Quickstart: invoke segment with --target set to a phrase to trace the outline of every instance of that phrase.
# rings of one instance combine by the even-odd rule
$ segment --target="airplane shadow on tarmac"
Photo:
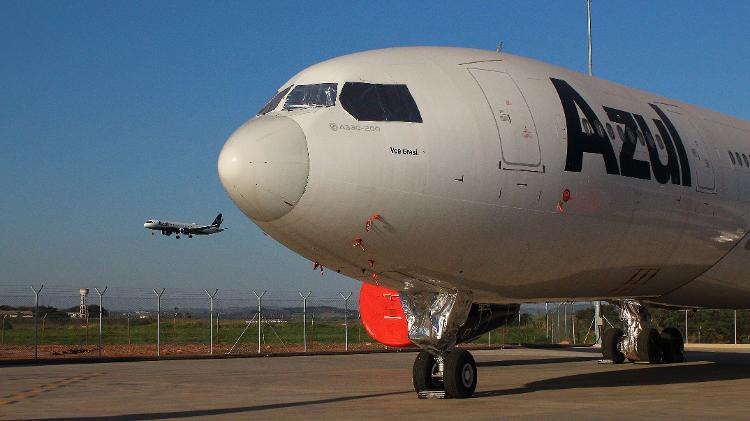
[[[64,418],[50,418],[38,419],[35,421],[86,421],[84,420],[118,421],[153,420],[178,418],[197,417],[238,414],[260,411],[333,403],[372,398],[385,397],[403,394],[414,394],[412,390],[405,391],[378,393],[365,395],[345,396],[334,398],[321,399],[305,401],[289,402],[251,406],[220,408],[157,412],[124,414],[120,415]]]
[[[632,364],[610,365],[600,371],[553,378],[532,382],[517,388],[475,392],[474,398],[520,395],[537,391],[629,386],[640,386],[734,380],[750,378],[750,359],[748,354],[741,354],[706,352],[691,352],[686,355],[691,362],[679,364],[661,365]],[[405,390],[370,394],[250,406],[127,414],[107,416],[65,418],[53,418],[57,420],[93,420],[116,421],[145,420],[239,414],[278,409],[308,406],[401,395],[414,394],[413,390]],[[499,361],[488,361],[476,363],[478,367],[485,367],[483,375],[494,376],[493,367],[503,367],[527,365],[560,364],[574,362],[589,362],[593,364],[598,357],[588,356]]]
[[[672,384],[735,380],[750,378],[750,359],[747,354],[703,353],[687,353],[688,360],[699,364],[684,363],[665,365],[627,364],[606,366],[610,369],[592,373],[578,374],[535,381],[516,388],[476,392],[474,398],[515,395],[550,390],[560,390],[586,388],[599,388],[629,386],[648,386]],[[486,362],[477,364],[478,366],[491,367],[522,365],[560,363],[589,360],[594,358],[550,358],[552,359]],[[492,375],[491,370],[485,370],[486,375]]]
[[[480,362],[476,363],[477,367],[492,367],[513,366],[532,365],[555,364],[570,362],[592,361],[600,359],[600,357],[560,357],[558,358],[544,358],[520,360],[504,360]]]

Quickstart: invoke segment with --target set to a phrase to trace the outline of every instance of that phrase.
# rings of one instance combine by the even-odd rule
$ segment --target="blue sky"
[[[215,165],[221,147],[231,132],[256,112],[281,83],[300,70],[319,61],[355,51],[404,45],[444,45],[494,49],[501,39],[507,51],[582,71],[586,70],[585,0],[560,2],[498,1],[434,2],[295,2],[226,2],[4,1],[0,3],[0,142],[0,285],[35,283],[71,286],[165,287],[294,290],[299,288],[332,293],[341,289],[356,290],[358,283],[328,272],[323,278],[311,270],[310,263],[267,237],[235,208],[219,182]],[[706,1],[594,1],[594,72],[598,76],[750,120],[750,25],[750,1],[722,1],[719,8]],[[141,226],[146,218],[156,217],[193,222],[210,222],[218,209],[224,212],[228,232],[189,241],[150,235]]]

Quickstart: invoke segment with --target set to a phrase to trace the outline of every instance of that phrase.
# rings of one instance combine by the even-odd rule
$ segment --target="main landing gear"
[[[668,363],[684,362],[684,342],[681,332],[677,329],[672,327],[664,329],[661,333],[653,327],[648,309],[640,302],[633,300],[622,300],[620,317],[625,327],[625,331],[618,328],[610,328],[605,331],[602,337],[602,350],[603,358],[615,364],[623,363],[626,359],[631,362],[644,362],[654,364],[661,362]]]

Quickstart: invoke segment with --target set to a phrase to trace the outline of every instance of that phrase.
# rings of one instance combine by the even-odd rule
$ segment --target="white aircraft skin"
[[[224,231],[227,228],[222,228],[220,227],[223,221],[221,212],[215,219],[213,223],[209,225],[203,225],[192,223],[187,223],[167,221],[156,219],[149,219],[144,224],[144,228],[155,231],[159,231],[164,235],[168,235],[175,234],[177,239],[179,239],[181,234],[188,235],[189,239],[194,235],[209,235]]]
[[[335,106],[282,110],[283,101],[269,113],[254,117],[231,134],[220,155],[217,166],[222,183],[237,206],[271,237],[312,261],[353,278],[395,289],[470,290],[476,303],[507,303],[630,298],[673,306],[724,308],[750,308],[750,244],[745,237],[749,227],[750,168],[739,156],[750,153],[750,123],[530,59],[482,50],[415,46],[371,51],[334,58],[301,71],[281,87],[336,82],[339,95],[345,81],[407,85],[424,122],[358,121],[336,101]],[[580,103],[568,101],[568,122],[563,97],[567,85],[583,99],[603,126],[610,125],[613,137],[581,122],[586,115]],[[575,152],[582,135],[595,140],[614,153]],[[657,181],[654,157],[673,175],[667,182]],[[638,127],[635,150],[617,134]],[[643,125],[622,124],[630,116],[642,116]],[[671,122],[678,135],[668,131]]]
[[[608,300],[620,303],[623,329],[609,328],[602,334],[602,354],[607,361],[684,362],[682,334],[676,328],[654,329],[645,303],[682,307],[750,308],[749,243],[750,123],[522,57],[472,49],[415,47],[378,50],[339,57],[307,68],[289,80],[260,113],[236,130],[224,145],[218,161],[219,176],[230,197],[241,210],[274,239],[321,266],[396,291],[362,288],[362,321],[373,338],[396,347],[412,343],[423,349],[413,363],[413,386],[421,397],[470,397],[476,388],[477,368],[469,352],[453,346],[506,323],[522,302]]]

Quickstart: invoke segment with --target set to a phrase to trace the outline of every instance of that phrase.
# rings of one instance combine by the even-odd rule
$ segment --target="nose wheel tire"
[[[413,366],[413,385],[416,392],[433,391],[443,390],[443,383],[439,376],[439,372],[438,361],[433,355],[426,351],[421,351],[418,355]]]
[[[624,354],[619,350],[619,344],[624,334],[622,330],[618,328],[609,328],[604,331],[602,338],[602,355],[605,360],[611,360],[613,364],[620,364],[624,362],[625,358]]]
[[[476,388],[477,382],[477,371],[476,364],[473,357],[468,351],[461,349],[455,349],[447,354],[444,359],[444,374],[443,378],[446,396],[459,399],[468,398],[472,396]]]
[[[671,327],[663,330],[661,334],[662,358],[663,362],[668,364],[673,363],[685,362],[684,353],[684,341],[681,333],[678,329]]]

